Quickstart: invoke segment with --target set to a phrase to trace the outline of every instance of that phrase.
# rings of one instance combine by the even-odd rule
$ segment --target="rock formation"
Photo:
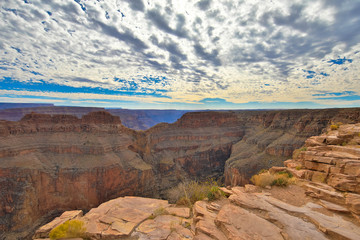
[[[339,205],[347,207],[352,214],[360,220],[360,124],[335,126],[333,130],[329,128],[327,132],[319,136],[315,136],[307,139],[303,148],[295,152],[293,159],[285,161],[286,170],[298,177],[310,181],[306,186],[308,195],[323,200],[323,205],[335,208]]]
[[[66,210],[79,209],[87,210],[113,198],[129,195],[165,197],[166,190],[185,180],[199,180],[211,177],[221,177],[225,173],[226,184],[245,184],[251,175],[260,169],[282,164],[295,148],[301,147],[307,137],[319,134],[331,121],[358,122],[360,118],[360,109],[327,109],[323,110],[246,111],[187,113],[174,124],[159,124],[148,130],[136,132],[123,126],[119,118],[106,112],[91,113],[79,118],[67,115],[28,114],[19,122],[0,121],[0,231],[18,233],[20,237],[24,237],[32,227],[40,224],[51,216]]]

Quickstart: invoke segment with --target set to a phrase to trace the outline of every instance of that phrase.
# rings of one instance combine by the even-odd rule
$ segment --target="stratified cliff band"
[[[75,116],[65,115],[28,114],[18,122],[0,121],[0,231],[26,234],[33,227],[40,224],[44,217],[71,209],[90,209],[110,199],[127,195],[134,195],[158,197],[165,197],[166,191],[182,181],[225,176],[225,184],[234,185],[247,183],[250,176],[260,169],[283,164],[284,160],[291,156],[293,150],[302,146],[307,138],[318,134],[332,122],[355,123],[360,121],[360,109],[348,109],[300,110],[264,111],[194,112],[187,113],[174,124],[159,124],[146,131],[134,131],[123,126],[119,118],[104,111],[88,113],[80,119]]]

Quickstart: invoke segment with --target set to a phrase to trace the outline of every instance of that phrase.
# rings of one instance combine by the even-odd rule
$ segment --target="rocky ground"
[[[285,187],[269,186],[262,188],[248,184],[243,187],[221,188],[230,196],[213,202],[205,201],[199,201],[194,204],[190,214],[190,208],[174,206],[163,200],[135,197],[118,198],[102,204],[98,207],[91,210],[83,216],[81,211],[72,211],[66,212],[38,230],[33,239],[46,239],[51,229],[69,219],[77,218],[85,222],[87,238],[94,239],[238,239],[350,239],[356,240],[360,238],[360,143],[360,124],[353,125],[343,125],[320,136],[308,138],[302,151],[294,151],[294,158],[285,162],[286,167],[273,167],[269,172],[288,171],[297,177],[296,184]]]

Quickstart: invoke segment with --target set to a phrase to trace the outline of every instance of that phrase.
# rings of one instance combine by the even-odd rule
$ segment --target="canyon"
[[[302,146],[308,137],[318,135],[332,123],[356,123],[360,121],[360,108],[355,108],[343,109],[250,111],[190,112],[184,114],[175,124],[161,123],[145,131],[137,131],[125,127],[119,117],[105,111],[91,112],[78,117],[73,115],[29,113],[18,121],[0,121],[0,231],[5,232],[1,237],[7,239],[26,238],[38,226],[64,211],[76,209],[89,210],[108,200],[124,196],[136,196],[166,198],[167,191],[181,182],[191,180],[203,180],[210,177],[223,178],[225,185],[246,185],[250,177],[261,169],[276,166],[282,166],[284,161],[291,156],[294,150]]]
[[[324,134],[307,139],[303,148],[293,151],[293,158],[284,162],[285,167],[273,167],[256,175],[259,181],[253,180],[258,185],[230,186],[219,188],[222,193],[216,198],[207,198],[197,201],[192,205],[174,205],[165,200],[139,197],[120,197],[104,203],[86,213],[80,210],[67,211],[58,217],[38,229],[32,239],[41,240],[53,236],[55,232],[60,232],[60,227],[73,222],[83,224],[84,228],[75,235],[81,239],[135,239],[178,240],[183,239],[208,240],[244,239],[248,240],[269,239],[279,240],[326,239],[336,240],[340,239],[355,240],[360,239],[360,190],[359,186],[360,162],[360,123],[356,124],[332,125]],[[288,184],[273,184],[268,177],[279,177],[286,180]]]

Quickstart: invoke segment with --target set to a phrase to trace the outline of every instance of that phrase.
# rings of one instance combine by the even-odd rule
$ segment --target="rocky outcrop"
[[[292,173],[299,178],[309,181],[306,186],[308,195],[322,200],[323,205],[329,208],[334,208],[341,212],[344,208],[360,220],[360,142],[360,124],[353,124],[349,125],[334,125],[328,128],[327,132],[319,136],[314,136],[307,139],[303,148],[294,152],[294,158],[289,160],[285,161],[286,170]],[[336,204],[341,206],[335,207],[331,204]]]
[[[230,190],[222,189],[230,195],[230,197],[211,202],[205,200],[196,202],[193,206],[192,216],[190,216],[190,209],[186,207],[177,207],[163,200],[135,197],[118,198],[102,204],[98,207],[92,209],[82,217],[82,211],[68,211],[38,229],[33,237],[38,240],[47,238],[51,230],[68,220],[76,218],[84,223],[85,229],[83,238],[111,240],[109,239],[186,239],[210,240],[243,239],[249,240],[266,239],[283,240],[291,239],[295,240],[310,239],[345,239],[356,240],[360,238],[360,225],[345,211],[337,205],[322,201],[318,203],[307,197],[300,186],[295,185],[285,188],[274,187],[266,191],[250,185],[243,187],[234,187]]]
[[[360,113],[359,109],[325,109],[321,110],[295,110],[273,111],[246,111],[238,113],[239,125],[242,126],[244,134],[241,140],[233,145],[230,158],[226,161],[225,170],[226,185],[243,185],[249,182],[249,178],[261,169],[267,169],[273,166],[282,166],[284,160],[288,159],[292,154],[294,150],[302,146],[307,138],[320,134],[331,122],[356,123],[360,121]]]
[[[171,205],[165,200],[137,197],[122,197],[104,203],[97,207],[92,209],[82,217],[82,211],[69,211],[65,212],[59,217],[38,229],[32,239],[47,239],[51,230],[68,220],[75,219],[75,218],[84,223],[85,231],[82,236],[91,239],[159,239],[193,239],[193,233],[189,230],[193,220],[190,217],[190,209],[186,207],[178,207]]]
[[[211,177],[222,177],[225,171],[226,184],[243,184],[247,182],[252,173],[264,168],[275,165],[281,165],[293,149],[300,147],[308,136],[317,134],[332,121],[352,122],[360,120],[359,109],[329,109],[325,110],[248,111],[243,111],[186,113],[183,117],[173,124],[159,124],[148,130],[136,132],[123,126],[119,118],[106,112],[89,113],[81,118],[65,115],[47,115],[34,113],[27,115],[19,122],[0,121],[0,181],[2,188],[0,195],[0,228],[6,232],[20,232],[31,229],[33,222],[45,220],[41,216],[47,216],[61,211],[81,208],[86,210],[112,198],[129,195],[164,197],[167,190],[182,181],[191,180],[199,180]],[[337,180],[333,178],[334,185]]]

